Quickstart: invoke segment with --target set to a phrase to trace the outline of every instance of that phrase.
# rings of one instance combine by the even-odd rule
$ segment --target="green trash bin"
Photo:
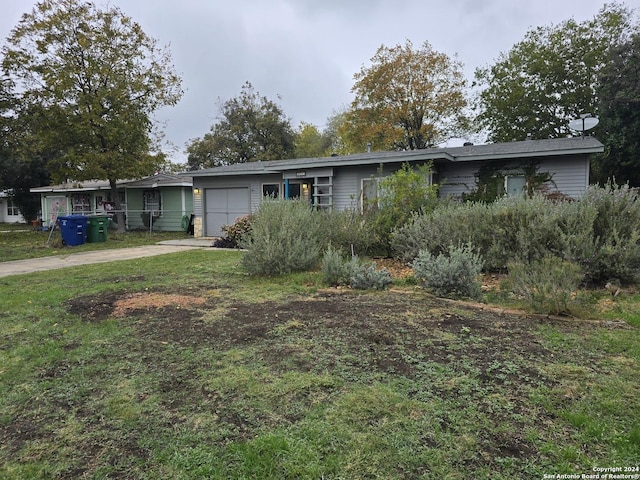
[[[88,216],[87,225],[87,243],[93,243],[104,242],[107,240],[108,224],[108,215],[92,215]]]

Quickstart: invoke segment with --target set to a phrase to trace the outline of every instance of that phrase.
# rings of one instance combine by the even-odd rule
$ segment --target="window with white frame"
[[[162,212],[161,192],[158,190],[147,190],[143,192],[143,210],[146,212],[150,212],[155,217],[161,216]]]
[[[11,197],[8,198],[7,209],[7,215],[10,216],[16,216],[20,215],[19,209]]]
[[[333,207],[333,176],[328,176],[326,177],[315,177],[313,188],[313,204],[317,209],[326,210],[331,210]]]

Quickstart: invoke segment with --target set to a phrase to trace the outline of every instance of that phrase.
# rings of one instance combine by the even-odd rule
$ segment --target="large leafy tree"
[[[371,66],[364,66],[354,75],[355,83],[352,89],[355,97],[342,125],[340,135],[344,141],[360,152],[369,142],[373,149],[423,149],[460,134],[465,126],[464,110],[466,106],[465,91],[466,84],[460,62],[434,50],[427,41],[418,49],[408,40],[404,44],[391,47],[381,46],[371,60]]]
[[[295,134],[290,122],[279,105],[265,97],[261,96],[253,87],[249,81],[243,85],[239,96],[220,103],[219,121],[201,138],[192,139],[187,146],[188,162],[190,170],[262,160],[272,160],[293,158],[295,150]]]
[[[601,136],[605,145],[605,154],[594,163],[595,180],[602,182],[612,178],[619,183],[629,182],[633,186],[640,187],[640,34],[636,34],[624,45],[611,50],[609,63],[602,71],[598,93]]]
[[[606,5],[592,20],[580,22],[570,19],[558,25],[538,27],[528,32],[523,40],[513,46],[509,52],[501,54],[494,65],[476,70],[476,85],[481,89],[476,103],[478,126],[487,132],[490,141],[510,141],[514,139],[524,139],[529,134],[536,139],[564,137],[572,133],[569,129],[569,121],[586,112],[597,114],[597,91],[600,74],[609,61],[609,51],[625,42],[633,28],[631,10],[619,4]]]
[[[92,3],[79,0],[43,0],[29,13],[25,14],[11,33],[3,50],[3,71],[17,86],[14,92],[23,118],[37,137],[42,151],[52,153],[47,165],[54,181],[101,179],[108,180],[117,210],[121,210],[116,189],[116,180],[143,176],[153,173],[165,160],[157,149],[152,113],[159,108],[176,104],[182,95],[180,77],[174,72],[169,52],[146,34],[138,24],[115,7],[99,8]],[[121,215],[118,224],[124,228]]]

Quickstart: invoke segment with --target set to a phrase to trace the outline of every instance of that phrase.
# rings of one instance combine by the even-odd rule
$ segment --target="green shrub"
[[[416,258],[421,250],[426,250],[435,255],[447,253],[451,244],[463,244],[473,241],[479,251],[486,250],[491,240],[491,228],[489,206],[482,203],[455,203],[451,202],[443,205],[428,213],[414,214],[408,223],[394,231],[391,242],[394,256],[405,262],[411,262]]]
[[[242,266],[248,273],[256,275],[278,275],[291,272],[308,270],[315,267],[319,261],[323,239],[321,235],[321,224],[318,218],[319,213],[310,209],[308,202],[297,200],[285,200],[263,199],[259,209],[251,223],[251,231],[240,239],[240,246],[247,250],[242,258]]]
[[[325,284],[333,286],[343,285],[347,283],[349,278],[349,269],[341,251],[332,247],[331,243],[325,251],[321,263],[322,280]]]
[[[638,191],[626,185],[620,186],[609,184],[604,187],[590,187],[584,195],[579,204],[578,216],[590,218],[591,238],[570,243],[568,255],[582,266],[589,282],[603,284],[614,278],[626,283],[634,283],[639,280],[640,272],[640,197]]]
[[[476,298],[481,297],[481,286],[478,277],[482,269],[482,257],[474,252],[472,246],[468,244],[463,246],[450,245],[448,253],[435,255],[426,250],[421,250],[412,265],[416,276],[423,287],[439,296],[446,296]]]
[[[569,314],[574,295],[583,278],[583,274],[579,265],[553,256],[548,256],[531,263],[517,262],[510,262],[508,266],[509,278],[507,284],[513,293],[522,296],[536,313],[551,314]]]
[[[352,288],[365,290],[370,289],[382,290],[388,287],[392,282],[391,274],[385,269],[377,270],[375,262],[363,263],[358,256],[354,255],[348,260],[344,258],[342,252],[329,245],[324,254],[322,260],[322,278],[324,283],[333,286],[344,285],[348,285]]]
[[[377,270],[375,262],[364,263],[359,261],[358,257],[354,256],[348,264],[349,276],[349,283],[352,289],[356,289],[365,290],[369,289],[382,290],[387,288],[392,282],[391,274],[385,269]]]
[[[364,256],[373,254],[378,251],[383,250],[375,236],[373,223],[369,221],[368,217],[362,214],[358,208],[349,208],[344,210],[338,211],[323,212],[321,216],[322,224],[322,229],[326,236],[326,241],[337,248],[341,249],[346,252]]]

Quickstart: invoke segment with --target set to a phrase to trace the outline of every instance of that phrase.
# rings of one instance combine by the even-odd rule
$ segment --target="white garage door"
[[[221,228],[224,225],[229,225],[235,222],[236,218],[250,213],[250,193],[249,188],[213,188],[205,190],[205,216],[206,236],[214,237],[223,235]]]

